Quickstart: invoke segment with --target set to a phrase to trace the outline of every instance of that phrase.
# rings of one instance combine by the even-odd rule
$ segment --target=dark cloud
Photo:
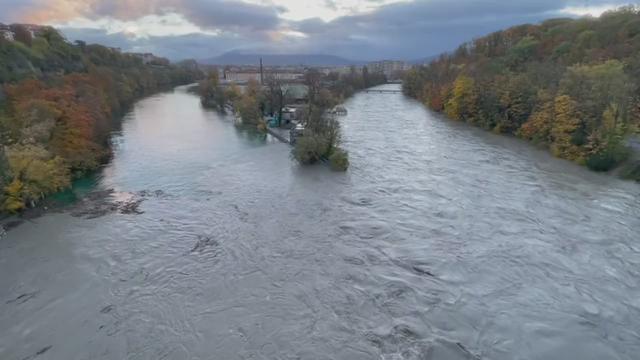
[[[217,30],[217,36],[201,34],[168,37],[133,38],[120,34],[109,35],[105,32],[65,29],[69,37],[109,44],[117,43],[121,48],[150,51],[173,58],[195,57],[203,58],[238,49],[251,51],[311,53],[328,53],[361,60],[392,58],[413,59],[448,51],[465,41],[512,25],[537,22],[552,17],[567,16],[562,10],[572,6],[580,7],[585,5],[584,0],[515,0],[509,1],[487,0],[421,0],[385,5],[372,12],[338,18],[329,22],[318,19],[308,19],[301,21],[286,21],[280,16],[287,10],[279,7],[252,4],[237,0],[121,0],[117,1],[95,0],[0,0],[3,9],[22,8],[46,3],[45,10],[57,3],[76,6],[56,7],[60,16],[76,11],[89,18],[111,17],[126,20],[132,20],[148,14],[160,15],[172,12],[182,14],[186,19],[204,30]],[[624,5],[626,0],[590,0],[589,6]],[[341,2],[334,0],[324,0],[328,7],[339,6]],[[304,37],[288,36],[284,29],[304,34]],[[367,0],[374,3],[380,0]]]
[[[142,38],[131,37],[124,33],[107,34],[104,30],[68,28],[62,30],[66,37],[72,41],[79,40],[122,49],[127,52],[149,52],[176,60],[188,58],[203,59],[232,50],[240,50],[244,47],[253,48],[259,46],[260,42],[248,38],[235,35],[226,35],[190,34],[178,36],[154,36]]]
[[[183,2],[179,11],[195,24],[204,28],[211,29],[240,30],[240,29],[263,30],[272,30],[277,29],[280,23],[279,15],[284,9],[276,7],[268,7],[235,1],[219,0],[214,1],[200,0]]]
[[[311,51],[315,48],[353,58],[373,59],[378,58],[418,58],[451,50],[461,43],[482,35],[510,26],[525,23],[534,23],[552,17],[567,16],[563,10],[571,6],[584,6],[584,1],[560,0],[533,0],[511,1],[479,0],[428,0],[393,4],[381,7],[377,11],[359,15],[341,17],[330,22],[324,22],[318,19],[309,19],[289,25],[296,30],[308,35],[303,47]],[[590,6],[617,4],[615,0],[590,0]],[[624,5],[625,1],[617,1],[618,5]]]
[[[147,15],[163,15],[169,13],[177,13],[181,14],[194,24],[204,29],[213,29],[223,31],[271,31],[277,29],[281,23],[279,15],[287,9],[276,6],[268,6],[250,3],[239,0],[0,0],[0,19],[7,21],[63,22],[79,17],[94,19],[107,17],[122,20],[134,20]]]

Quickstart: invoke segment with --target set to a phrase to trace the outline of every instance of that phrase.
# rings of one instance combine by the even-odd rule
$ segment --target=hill
[[[443,55],[426,66],[416,68],[407,75],[404,85],[404,93],[420,100],[432,109],[444,113],[450,118],[470,123],[498,133],[512,134],[549,148],[556,156],[578,162],[598,171],[607,171],[626,161],[630,157],[632,139],[637,136],[640,126],[640,9],[631,6],[608,12],[597,18],[565,19],[552,19],[536,25],[524,25],[497,32],[462,45],[454,53]],[[637,174],[640,164],[630,164],[627,172]]]
[[[189,83],[203,76],[194,61],[173,65],[166,60],[149,54],[127,54],[111,48],[79,42],[71,44],[57,31],[50,27],[14,24],[9,26],[0,24],[0,211],[15,212],[34,204],[44,196],[68,187],[72,179],[96,168],[109,157],[109,134],[116,116],[139,97],[173,85]]]
[[[265,66],[283,66],[292,65],[315,66],[330,66],[351,65],[358,64],[358,62],[332,55],[310,54],[253,54],[237,52],[228,52],[220,56],[200,61],[204,64],[213,65],[258,65],[261,57]]]

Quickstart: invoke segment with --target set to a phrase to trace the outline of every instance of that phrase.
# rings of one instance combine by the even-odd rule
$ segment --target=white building
[[[251,70],[247,69],[243,70],[235,70],[223,71],[220,78],[228,82],[239,83],[246,83],[251,80],[261,82],[261,75],[259,70]],[[264,70],[263,77],[265,84],[269,78],[275,78],[283,82],[292,82],[304,79],[304,74],[299,72],[280,71]]]
[[[260,82],[260,71],[229,71],[225,73],[224,72],[224,76],[223,80],[234,83],[240,83],[240,84],[249,82],[250,80],[254,80]]]

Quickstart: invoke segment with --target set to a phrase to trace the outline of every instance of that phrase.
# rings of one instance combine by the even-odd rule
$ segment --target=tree
[[[344,150],[337,148],[329,158],[331,168],[335,171],[345,171],[348,169],[349,165],[348,153]]]
[[[530,36],[525,36],[524,38],[520,39],[516,45],[510,50],[508,55],[507,60],[509,64],[512,68],[516,68],[522,64],[526,62],[531,60],[534,55],[539,43],[534,37]]]
[[[367,66],[364,66],[362,70],[362,72],[363,86],[366,88],[370,86],[369,71]]]
[[[109,134],[114,124],[113,114],[118,114],[137,98],[166,86],[191,83],[203,75],[193,63],[166,66],[162,68],[147,66],[136,56],[98,45],[72,44],[53,28],[47,27],[39,28],[33,37],[25,26],[14,26],[18,41],[0,41],[0,82],[4,85],[0,91],[0,210],[17,211],[47,195],[67,187],[73,178],[95,169],[106,160],[109,153]]]
[[[313,164],[321,160],[325,155],[328,144],[327,145],[328,140],[323,136],[315,134],[306,134],[297,140],[293,149],[292,155],[299,163],[307,165],[309,164]]]
[[[498,119],[495,131],[500,133],[514,134],[527,119],[531,113],[532,104],[531,103],[531,87],[524,77],[509,77],[506,81],[501,90],[501,95],[499,100],[502,114]]]
[[[554,100],[548,92],[541,91],[538,97],[538,107],[531,115],[518,131],[518,136],[539,143],[549,144],[551,141],[551,132],[555,119],[555,107]]]
[[[474,122],[478,113],[477,108],[478,95],[475,89],[475,84],[474,80],[467,76],[463,75],[459,75],[455,81],[450,99],[445,103],[445,112],[450,118],[467,122]]]
[[[20,211],[25,208],[25,203],[23,199],[23,186],[22,182],[18,179],[14,179],[9,185],[4,188],[5,193],[4,200],[3,209],[11,213],[15,213]]]
[[[627,157],[629,138],[635,138],[640,130],[640,28],[640,7],[634,6],[607,12],[598,18],[562,19],[549,20],[537,25],[522,25],[503,30],[462,45],[455,52],[443,55],[425,66],[417,67],[408,72],[403,87],[405,94],[420,100],[432,109],[443,112],[452,118],[469,122],[500,133],[515,134],[525,139],[549,146],[551,151],[557,156],[585,164],[596,170],[607,170],[621,163]]]
[[[230,84],[225,91],[225,96],[227,99],[229,103],[234,104],[241,98],[242,94],[242,93],[239,87],[235,84]]]
[[[556,156],[580,162],[583,161],[583,153],[580,147],[575,144],[574,136],[579,129],[581,124],[581,115],[577,108],[576,102],[566,95],[562,95],[555,98],[554,118],[555,120],[551,129],[551,141],[552,139],[551,150]]]
[[[237,105],[237,109],[242,120],[243,124],[250,125],[250,124],[257,125],[262,119],[262,113],[260,109],[259,103],[256,97],[246,93],[239,101]]]
[[[338,103],[349,87],[346,79],[353,79],[357,76],[354,68],[348,78],[342,78],[330,88],[322,85],[325,80],[317,70],[310,70],[305,77],[305,82],[309,89],[309,103],[306,108],[301,111],[303,122],[305,126],[304,136],[296,141],[292,154],[301,164],[310,164],[322,160],[328,160],[335,170],[345,171],[348,167],[348,154],[340,148],[341,136],[340,124],[331,111]]]
[[[623,62],[615,60],[610,60],[601,64],[593,65],[578,65],[569,68],[561,83],[560,92],[570,96],[578,102],[585,116],[586,132],[594,131],[601,127],[602,115],[610,104],[616,104],[621,110],[628,107],[635,86],[634,82],[625,74]],[[621,113],[622,116],[627,116]]]
[[[226,91],[220,85],[218,72],[215,68],[205,80],[201,81],[199,85],[199,90],[202,106],[215,109],[221,112],[224,112],[228,101]]]
[[[625,143],[625,135],[627,132],[626,123],[622,121],[620,109],[617,105],[611,104],[605,111],[603,115],[603,127],[590,135],[587,147],[588,151],[588,156],[586,160],[587,167],[597,171],[608,171],[626,159],[629,153]]]
[[[47,194],[59,191],[69,186],[71,177],[68,169],[63,159],[59,157],[54,157],[45,149],[39,146],[31,145],[15,145],[8,148],[7,155],[10,170],[14,177],[14,181],[18,179],[21,185],[21,190],[20,194],[23,201],[32,202],[39,200]]]
[[[31,33],[24,25],[18,24],[13,24],[15,25],[11,25],[11,30],[13,31],[14,35],[14,39],[25,45],[30,47],[32,45],[33,37]]]
[[[276,115],[280,121],[282,118],[285,99],[285,91],[283,87],[284,85],[281,80],[277,77],[273,75],[268,75],[266,81],[268,95],[267,93],[269,112],[272,116]]]

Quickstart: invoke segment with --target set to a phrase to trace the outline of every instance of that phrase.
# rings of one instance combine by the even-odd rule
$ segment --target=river
[[[118,204],[135,199],[127,212],[85,200],[82,210],[53,211],[10,230],[0,241],[0,359],[79,359],[506,359],[638,359],[640,346],[640,186],[557,159],[521,141],[489,133],[441,118],[399,94],[358,94],[345,104],[350,114],[342,119],[344,140],[352,165],[348,173],[334,173],[323,165],[303,169],[290,159],[290,148],[270,137],[235,128],[231,119],[200,108],[198,98],[181,88],[138,101],[113,137],[114,158],[97,177],[94,189]]]

